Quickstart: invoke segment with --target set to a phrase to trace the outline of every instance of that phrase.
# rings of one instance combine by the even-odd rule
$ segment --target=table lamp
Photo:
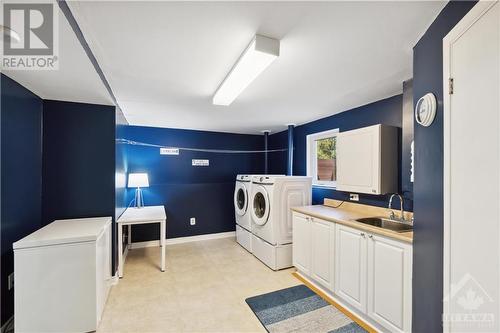
[[[128,177],[128,188],[136,188],[135,197],[135,204],[136,208],[140,208],[144,206],[143,197],[141,187],[149,187],[148,174],[146,173],[130,173]]]

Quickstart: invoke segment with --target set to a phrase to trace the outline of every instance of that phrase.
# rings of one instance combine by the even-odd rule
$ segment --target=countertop
[[[400,233],[393,231],[365,224],[355,221],[355,219],[366,217],[372,217],[377,216],[372,213],[364,212],[363,209],[355,210],[351,209],[335,208],[323,205],[312,205],[308,206],[296,207],[292,208],[293,211],[314,217],[324,220],[341,224],[361,230],[403,241],[409,243],[413,243],[413,231]]]

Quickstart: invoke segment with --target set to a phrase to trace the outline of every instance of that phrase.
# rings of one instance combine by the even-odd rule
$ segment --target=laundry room
[[[500,272],[496,269],[500,256],[500,165],[500,87],[500,5],[498,0],[462,1],[121,1],[7,0],[2,3],[0,107],[1,125],[1,332],[193,332],[353,333],[374,332],[498,332],[500,328]]]

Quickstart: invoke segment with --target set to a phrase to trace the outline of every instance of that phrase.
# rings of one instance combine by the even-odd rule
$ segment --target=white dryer
[[[254,176],[252,179],[252,190],[250,198],[250,209],[252,220],[252,248],[254,255],[270,267],[275,270],[292,267],[292,207],[310,205],[312,200],[312,177],[294,176],[275,177],[273,176]]]
[[[250,252],[252,252],[251,239],[251,217],[248,208],[248,200],[251,193],[251,175],[237,175],[236,180],[234,195],[235,218],[236,222],[236,240],[240,245]]]

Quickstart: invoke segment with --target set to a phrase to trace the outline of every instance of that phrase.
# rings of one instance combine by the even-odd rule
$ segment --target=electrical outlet
[[[190,217],[190,225],[192,226],[196,225],[196,220],[193,216],[191,219]]]
[[[349,193],[349,197],[350,201],[359,201],[359,194],[355,194],[351,193],[350,195]]]
[[[14,285],[14,273],[12,273],[8,275],[8,290],[9,290],[13,289]]]

